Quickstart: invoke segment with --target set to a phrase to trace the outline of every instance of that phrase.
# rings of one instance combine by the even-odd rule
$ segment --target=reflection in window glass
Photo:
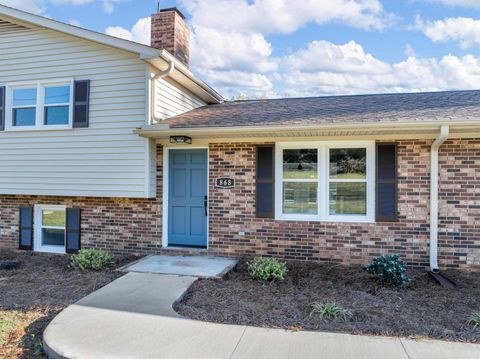
[[[42,231],[42,241],[43,245],[60,246],[65,246],[65,230],[61,229],[43,228]]]
[[[37,92],[36,88],[30,88],[28,89],[14,89],[13,92],[13,106],[15,107],[28,106],[36,106]]]
[[[34,108],[14,108],[13,111],[13,126],[33,126],[35,125],[36,117],[36,109]]]
[[[69,122],[69,106],[54,106],[50,107],[45,107],[45,124],[48,125],[55,125],[68,124]]]
[[[53,104],[65,104],[70,102],[70,86],[59,86],[57,87],[46,87],[45,90],[45,103],[46,105]]]
[[[316,182],[311,183],[307,182],[283,182],[283,213],[288,214],[317,214],[317,188],[318,186]]]
[[[47,226],[64,227],[66,222],[66,214],[64,210],[43,210],[42,213],[42,222],[43,226]]]
[[[330,161],[329,167],[330,179],[366,179],[366,148],[351,148],[349,149],[330,149]]]
[[[331,182],[330,185],[329,195],[330,203],[330,215],[366,215],[366,198],[367,184],[364,182]]]
[[[12,110],[13,120],[12,122],[13,126],[34,126],[36,121],[36,112],[37,90],[33,88],[28,89],[13,89],[13,106]]]
[[[65,125],[69,123],[69,113],[70,91],[70,86],[59,86],[55,87],[45,87],[45,102],[44,125]]]
[[[283,179],[316,179],[318,176],[317,172],[318,156],[317,149],[291,149],[283,151]]]

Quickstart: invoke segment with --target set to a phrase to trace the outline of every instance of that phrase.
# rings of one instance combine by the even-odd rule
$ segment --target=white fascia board
[[[0,5],[0,16],[3,15],[10,18],[19,20],[26,23],[58,31],[63,33],[82,38],[109,46],[132,52],[137,53],[143,58],[149,58],[157,56],[160,56],[160,51],[149,46],[111,36],[54,20],[19,10],[4,5]]]
[[[438,130],[441,126],[448,125],[451,127],[462,127],[466,126],[480,128],[480,121],[476,119],[467,121],[453,121],[423,122],[419,121],[413,122],[371,122],[334,124],[304,125],[281,125],[259,126],[241,126],[219,127],[200,127],[188,128],[176,127],[172,128],[165,124],[158,124],[145,126],[134,131],[138,135],[147,137],[157,135],[166,135],[170,133],[177,133],[181,134],[188,133],[192,134],[211,133],[223,133],[227,134],[242,133],[255,133],[279,131],[295,131],[318,130],[335,130],[350,129],[375,130],[382,129],[386,130],[405,129],[421,129]]]

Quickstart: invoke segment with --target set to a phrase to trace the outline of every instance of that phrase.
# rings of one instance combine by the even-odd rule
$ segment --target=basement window
[[[34,250],[42,252],[61,253],[65,253],[66,237],[66,207],[62,206],[44,205],[35,205],[34,222]]]

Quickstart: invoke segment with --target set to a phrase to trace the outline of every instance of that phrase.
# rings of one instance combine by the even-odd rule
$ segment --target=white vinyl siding
[[[133,134],[133,130],[147,123],[147,65],[136,54],[102,45],[51,30],[36,28],[15,28],[15,31],[0,31],[0,86],[17,82],[42,81],[69,78],[76,80],[90,79],[91,83],[89,128],[79,129],[45,130],[10,132],[0,132],[0,194],[53,195],[68,196],[149,197],[156,195],[152,183],[152,147],[147,140]]]
[[[167,78],[168,79],[160,79],[156,81],[156,92],[155,97],[156,101],[155,108],[155,117],[161,120],[169,118],[192,110],[207,104],[177,83],[172,80]]]

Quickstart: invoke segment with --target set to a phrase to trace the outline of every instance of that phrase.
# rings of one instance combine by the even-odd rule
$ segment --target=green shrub
[[[262,257],[255,257],[252,261],[248,262],[248,270],[252,279],[269,281],[274,280],[283,280],[287,272],[286,263],[281,262],[274,258]]]
[[[338,306],[334,303],[324,303],[326,304],[318,303],[312,303],[312,310],[311,314],[316,314],[322,319],[337,319],[343,321],[345,321],[353,316],[352,310],[348,309]]]
[[[475,312],[477,313],[473,313],[469,319],[468,323],[474,326],[474,328],[480,328],[480,312]]]
[[[83,271],[88,270],[93,270],[98,271],[106,268],[112,263],[113,257],[107,252],[103,250],[95,249],[82,249],[76,254],[71,257],[71,265]]]
[[[399,255],[385,255],[374,258],[367,266],[363,267],[366,272],[376,276],[382,283],[390,284],[395,286],[399,286],[410,283],[410,278],[406,274],[406,267]]]

